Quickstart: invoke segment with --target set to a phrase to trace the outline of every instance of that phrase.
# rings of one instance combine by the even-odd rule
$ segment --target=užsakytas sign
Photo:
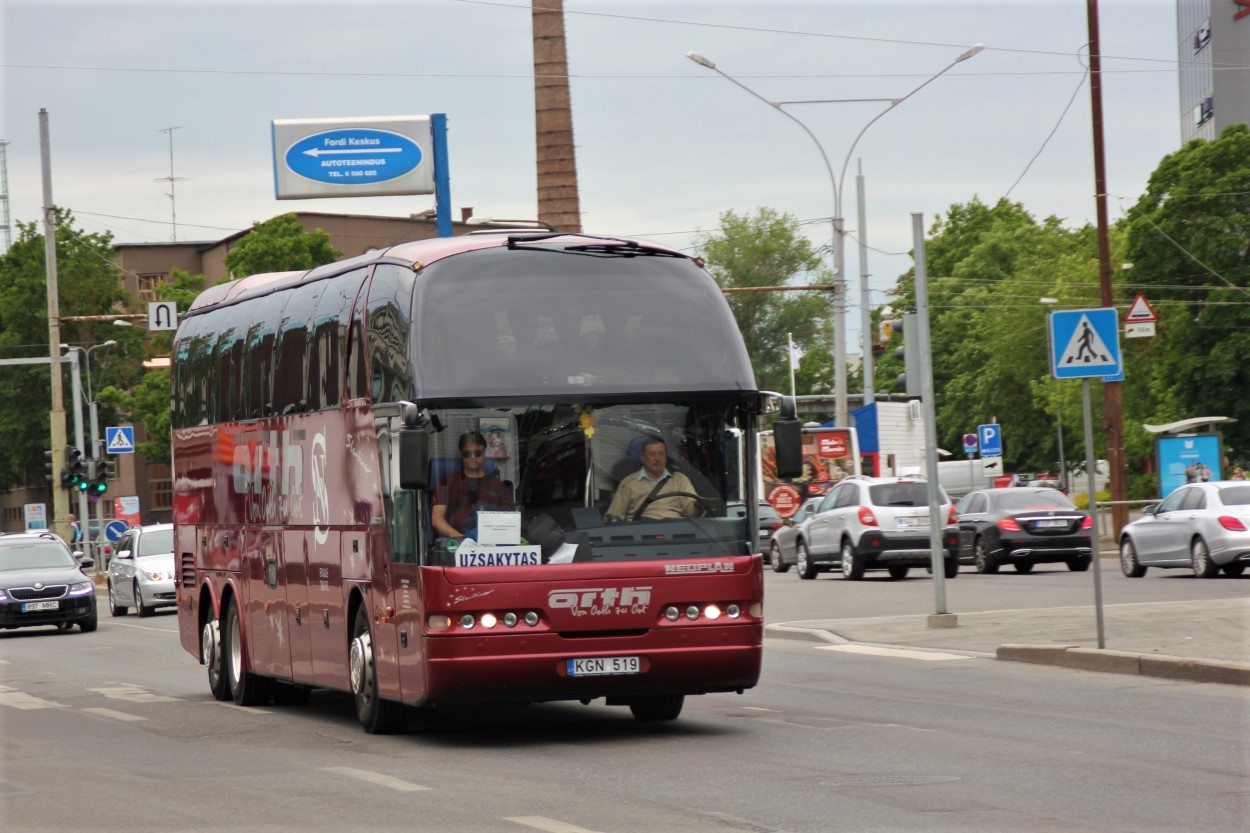
[[[455,550],[455,566],[460,567],[488,567],[535,566],[542,563],[542,552],[540,546],[520,545],[488,545],[477,542],[470,538],[461,540]]]
[[[272,125],[275,189],[277,199],[434,194],[434,156],[432,146],[431,121],[429,116],[388,116],[352,119],[275,120]]]

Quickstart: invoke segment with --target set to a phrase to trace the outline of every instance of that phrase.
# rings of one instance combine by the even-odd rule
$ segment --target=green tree
[[[131,384],[106,386],[98,392],[98,398],[105,412],[115,415],[120,422],[137,422],[146,426],[147,440],[137,443],[136,450],[152,463],[171,463],[170,434],[170,368],[149,368]],[[170,279],[156,287],[155,292],[159,300],[175,301],[180,314],[185,313],[202,290],[206,280],[203,275],[194,275],[175,267],[170,274]],[[145,345],[149,358],[172,356],[173,335],[167,332],[151,333]]]
[[[18,222],[18,238],[0,258],[0,358],[48,357],[47,282],[44,241],[36,223]],[[0,457],[0,489],[40,482],[44,473],[44,452],[50,445],[49,422],[51,379],[47,365],[11,366],[0,368],[0,446],[6,450]],[[107,314],[124,301],[121,274],[111,263],[112,239],[109,234],[92,234],[73,228],[73,215],[59,208],[56,212],[57,269],[60,317]],[[84,347],[114,338],[118,332],[107,322],[61,321],[60,342]],[[72,390],[69,373],[62,367],[64,403],[70,437],[74,437]]]
[[[320,229],[310,232],[306,231],[294,213],[288,213],[263,222],[254,223],[252,228],[225,257],[224,262],[231,275],[237,278],[267,272],[306,270],[335,261],[343,255],[331,245],[329,234]]]
[[[1126,430],[1143,422],[1162,423],[1198,416],[1230,416],[1238,421],[1221,426],[1227,455],[1234,461],[1250,461],[1250,403],[1244,393],[1250,388],[1250,194],[1250,127],[1230,124],[1215,141],[1195,140],[1163,160],[1152,175],[1145,193],[1126,215],[1125,257],[1133,264],[1124,287],[1126,300],[1138,292],[1146,294],[1159,315],[1156,336],[1132,347],[1125,378],[1137,375],[1147,380],[1131,405],[1126,395]]]
[[[788,333],[804,355],[796,375],[796,390],[799,394],[830,393],[833,387],[833,360],[827,347],[832,341],[831,304],[829,294],[811,291],[731,292],[725,295],[744,338],[754,369],[757,383],[762,389],[790,392]],[[707,263],[708,272],[722,289],[805,285],[830,283],[828,273],[821,268],[821,258],[808,239],[799,234],[795,218],[768,208],[759,208],[754,216],[740,215],[730,210],[720,215],[720,231],[700,235],[696,242]]]

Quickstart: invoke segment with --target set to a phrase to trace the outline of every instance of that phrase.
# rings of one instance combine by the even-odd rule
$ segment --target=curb
[[[1000,660],[1050,665],[1086,670],[1235,685],[1250,685],[1250,664],[1230,661],[1086,648],[1063,645],[1004,644],[998,647],[996,657]]]

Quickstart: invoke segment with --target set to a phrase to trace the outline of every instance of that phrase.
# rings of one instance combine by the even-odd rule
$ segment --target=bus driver
[[[655,520],[693,517],[703,512],[690,478],[680,472],[670,472],[667,467],[667,449],[665,441],[658,437],[647,437],[641,448],[642,469],[623,478],[604,518],[610,522],[644,519]]]
[[[461,470],[448,474],[436,487],[431,522],[440,535],[456,538],[476,536],[476,514],[479,509],[512,509],[514,505],[510,489],[500,478],[497,472],[486,472],[484,467],[487,442],[482,434],[475,430],[461,434],[458,444],[462,465]]]

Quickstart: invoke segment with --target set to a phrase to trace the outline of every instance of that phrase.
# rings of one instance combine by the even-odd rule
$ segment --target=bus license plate
[[[631,675],[641,673],[640,660],[638,656],[619,656],[615,657],[585,658],[569,659],[566,662],[566,674],[571,677],[619,675]]]
[[[50,601],[39,601],[22,603],[22,612],[27,612],[53,610],[59,609],[59,600],[52,600]]]

